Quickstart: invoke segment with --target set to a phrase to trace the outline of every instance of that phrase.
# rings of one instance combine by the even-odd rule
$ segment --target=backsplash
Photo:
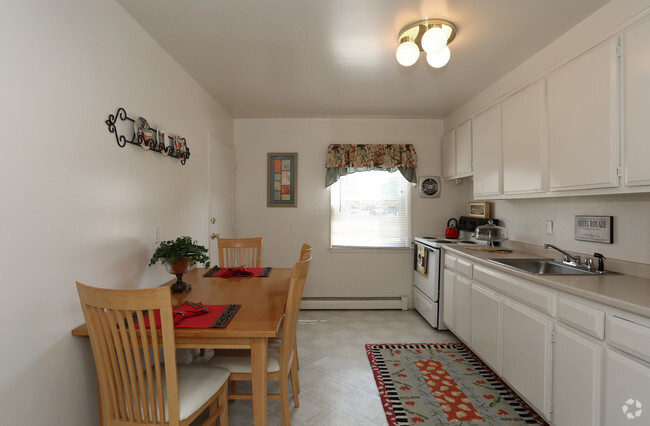
[[[650,265],[650,194],[625,194],[619,195],[570,197],[534,199],[500,200],[493,202],[493,217],[501,219],[501,225],[507,229],[510,240],[540,246],[546,243],[554,244],[566,250],[591,255],[595,252],[601,253],[607,258]],[[613,244],[605,244],[574,240],[574,215],[598,215],[614,217],[614,233]],[[546,220],[553,220],[553,235],[546,235]]]

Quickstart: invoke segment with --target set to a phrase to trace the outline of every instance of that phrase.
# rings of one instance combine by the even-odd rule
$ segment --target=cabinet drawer
[[[546,314],[551,316],[555,316],[555,295],[550,292],[542,290],[523,280],[509,275],[480,266],[476,265],[473,271],[473,276],[475,281],[482,283],[504,294],[512,297],[527,305],[537,309]]]
[[[557,316],[559,320],[575,328],[601,340],[604,340],[605,324],[605,312],[580,303],[562,297],[558,297],[557,308]]]
[[[444,268],[452,271],[456,271],[456,266],[457,258],[449,254],[445,254],[444,259]]]
[[[616,315],[611,314],[607,316],[607,339],[608,343],[628,353],[644,360],[650,362],[650,324],[642,324],[633,320]]]
[[[472,277],[472,271],[473,267],[472,263],[471,263],[460,258],[456,260],[456,271],[460,274],[466,277],[471,279]]]

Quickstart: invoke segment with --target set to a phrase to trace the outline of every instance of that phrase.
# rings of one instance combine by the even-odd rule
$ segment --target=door
[[[456,132],[456,152],[455,165],[456,163],[455,172],[456,176],[461,177],[471,174],[472,168],[472,121],[468,120],[457,127]]]
[[[432,249],[425,247],[427,254],[427,261],[426,274],[422,274],[417,271],[414,271],[414,285],[433,302],[438,302],[439,296],[439,284],[440,262],[440,249]],[[416,250],[422,245],[416,244]]]
[[[217,235],[227,238],[234,237],[234,160],[233,149],[215,137],[214,135],[210,134],[210,223],[209,227],[210,237],[210,256],[212,265],[218,265],[218,244]]]
[[[474,186],[474,198],[479,199],[492,196],[497,196],[503,192],[502,146],[501,113],[501,104],[498,104],[478,115],[472,122],[473,130],[472,136],[473,140],[472,148],[473,154]]]
[[[554,409],[553,416],[557,425],[566,425],[585,426],[601,424],[601,402],[603,350],[600,343],[591,341],[577,334],[562,326],[558,326],[555,341],[554,389],[553,393]]]
[[[471,308],[470,331],[472,350],[478,355],[499,375],[501,371],[500,362],[501,337],[500,334],[503,299],[491,291],[475,283],[472,283],[471,292]]]
[[[442,147],[442,172],[443,178],[448,179],[456,175],[456,146],[455,148],[456,140],[456,130],[453,129],[443,134],[441,143]]]
[[[503,310],[502,349],[502,373],[505,380],[539,412],[547,419],[550,419],[551,413],[552,348],[551,338],[554,323],[531,309],[506,299]]]
[[[454,283],[456,274],[448,269],[444,269],[443,290],[442,295],[443,293],[443,314],[442,319],[445,325],[451,330],[455,332],[456,328],[455,323],[454,296]]]
[[[471,282],[465,278],[459,275],[455,275],[453,295],[454,299],[454,321],[456,329],[455,333],[457,337],[467,344],[470,344],[470,300]]]
[[[648,406],[650,402],[650,369],[639,362],[608,349],[607,351],[604,408],[604,425],[611,425],[648,424]]]

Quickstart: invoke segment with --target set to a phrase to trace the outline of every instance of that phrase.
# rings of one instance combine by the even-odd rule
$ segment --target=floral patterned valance
[[[415,149],[412,144],[331,144],[328,148],[326,167],[351,168],[374,168],[387,169],[399,167],[406,167],[415,168],[417,165],[417,155]]]
[[[415,169],[417,165],[417,155],[413,144],[330,144],[328,150],[326,164],[327,171],[326,178],[326,187],[337,181],[339,177],[351,173],[367,170],[387,170],[392,172],[398,170],[410,183],[416,183]]]

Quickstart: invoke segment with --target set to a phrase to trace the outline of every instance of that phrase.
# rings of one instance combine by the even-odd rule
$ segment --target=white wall
[[[0,311],[1,335],[0,423],[4,425],[89,425],[98,423],[95,373],[88,339],[70,336],[71,329],[84,321],[75,288],[75,280],[98,286],[114,288],[150,287],[171,278],[161,266],[146,266],[154,248],[153,226],[159,223],[163,240],[187,233],[207,245],[207,230],[202,219],[208,215],[209,169],[208,141],[210,131],[225,141],[233,141],[233,121],[216,102],[189,77],[114,1],[98,0],[16,1],[4,1],[0,21],[0,85],[4,159],[0,168],[2,285],[5,301]],[[119,148],[103,121],[121,105],[132,116],[140,115],[171,132],[186,136],[192,154],[186,165],[134,146]]]
[[[441,174],[440,139],[442,132],[442,120],[371,119],[357,118],[353,119],[249,119],[235,120],[236,196],[236,232],[238,237],[262,235],[264,239],[263,264],[291,266],[298,258],[299,248],[304,241],[313,246],[313,259],[308,285],[305,290],[305,297],[371,296],[376,297],[403,295],[411,296],[412,262],[410,250],[345,250],[333,251],[329,249],[329,226],[330,190],[325,187],[325,165],[327,146],[332,143],[414,143],[418,156],[417,176]],[[469,182],[461,185],[443,182],[442,197],[435,199],[422,199],[417,196],[417,187],[412,190],[413,212],[412,231],[414,235],[439,235],[443,233],[448,218],[465,214],[471,188]],[[298,152],[298,208],[267,208],[266,203],[266,162],[268,152]]]
[[[522,200],[495,201],[493,216],[504,220],[510,239],[531,244],[552,243],[565,249],[590,254],[599,252],[610,258],[646,264],[650,264],[650,194],[619,195],[546,198]],[[647,14],[650,6],[650,0],[613,0],[531,58],[445,118],[445,128],[451,128],[469,118],[477,112],[502,99],[509,94],[537,80],[585,50],[610,37],[614,36],[632,22]],[[614,245],[574,241],[574,215],[614,215]],[[546,220],[554,220],[554,233],[551,237],[545,234]]]

